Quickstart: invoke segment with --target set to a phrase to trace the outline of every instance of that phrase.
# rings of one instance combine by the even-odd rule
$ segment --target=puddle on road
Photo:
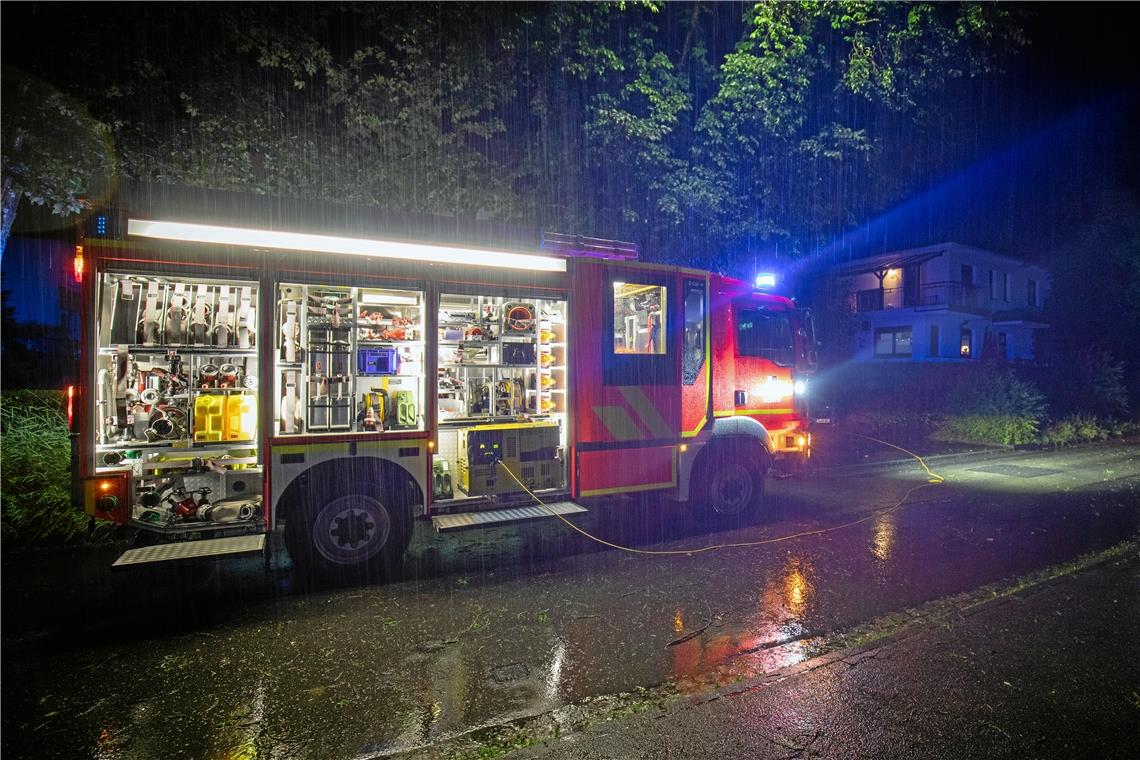
[[[812,566],[797,556],[792,556],[778,572],[765,573],[759,595],[759,604],[753,615],[740,626],[716,623],[697,636],[673,646],[670,680],[676,689],[684,693],[691,693],[745,679],[798,663],[807,657],[807,643],[811,637],[803,622],[813,600]]]

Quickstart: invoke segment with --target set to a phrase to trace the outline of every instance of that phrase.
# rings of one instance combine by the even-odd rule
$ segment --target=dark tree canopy
[[[989,75],[1024,43],[1017,9],[985,3],[884,4],[846,1],[820,3],[694,3],[136,4],[24,5],[5,9],[5,64],[50,83],[89,113],[111,150],[61,180],[62,167],[11,176],[14,190],[73,212],[77,176],[116,171],[126,178],[307,198],[345,200],[422,213],[457,214],[640,242],[647,256],[733,269],[732,257],[771,245],[802,252],[912,191],[918,182],[962,159],[956,138],[968,133],[979,90],[962,84]],[[6,73],[4,157],[6,189],[14,153]],[[19,114],[35,133],[37,114]],[[9,41],[13,27],[27,38]]]

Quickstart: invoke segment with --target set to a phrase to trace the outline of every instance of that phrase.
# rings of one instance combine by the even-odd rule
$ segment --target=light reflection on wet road
[[[253,562],[227,564],[202,588],[170,573],[89,583],[63,592],[51,588],[69,573],[37,574],[4,559],[4,757],[192,758],[361,757],[415,747],[478,727],[607,694],[666,684],[684,693],[753,676],[800,661],[819,637],[881,615],[1100,549],[1137,532],[1140,449],[1108,447],[1058,455],[1021,456],[1007,461],[1057,471],[1051,475],[1026,477],[973,471],[974,464],[944,468],[950,482],[915,494],[920,503],[841,531],[784,543],[691,556],[648,558],[585,547],[553,525],[463,536],[409,564],[406,578],[389,585],[305,593],[281,592],[289,577],[266,578]],[[785,514],[781,523],[710,535],[681,512],[671,512],[662,528],[643,507],[594,516],[595,528],[607,537],[670,548],[757,539],[840,523],[893,502],[921,479],[921,473],[892,471],[878,475],[779,481],[770,488]]]

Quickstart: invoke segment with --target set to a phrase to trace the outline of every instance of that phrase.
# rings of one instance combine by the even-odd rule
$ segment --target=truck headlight
[[[777,403],[786,399],[792,396],[794,389],[793,383],[789,380],[782,380],[772,376],[767,380],[760,384],[756,389],[756,393],[764,403]]]

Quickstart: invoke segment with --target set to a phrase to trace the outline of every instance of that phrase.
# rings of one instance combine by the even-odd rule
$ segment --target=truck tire
[[[399,488],[395,494],[381,495],[373,488],[356,486],[341,492],[323,495],[310,491],[307,498],[297,506],[286,521],[285,532],[286,546],[295,565],[307,579],[326,582],[345,580],[351,582],[390,578],[399,567],[411,538],[413,520],[410,506]]]
[[[768,517],[764,495],[765,454],[758,447],[745,442],[730,444],[726,442],[711,445],[703,460],[696,499],[706,519],[716,525],[725,526],[742,525],[761,516]]]

